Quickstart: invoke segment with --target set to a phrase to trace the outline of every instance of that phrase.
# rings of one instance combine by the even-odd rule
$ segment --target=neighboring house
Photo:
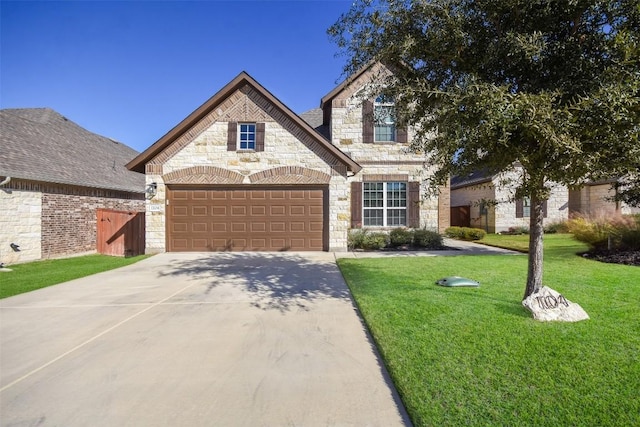
[[[529,227],[531,205],[528,198],[515,200],[515,183],[518,176],[518,172],[489,175],[483,172],[478,172],[464,177],[455,177],[451,179],[451,225],[480,228],[490,233],[497,233],[505,231],[512,227]],[[566,187],[558,185],[553,185],[549,199],[544,204],[544,224],[567,220],[569,216],[569,193]]]
[[[244,71],[126,166],[131,170],[145,173],[147,186],[156,188],[157,194],[147,202],[147,252],[178,251],[221,251],[346,250],[349,229],[355,227],[387,229],[399,226],[424,226],[434,229],[444,229],[448,223],[448,188],[440,199],[422,199],[419,182],[423,177],[423,161],[414,155],[405,153],[407,133],[395,128],[389,120],[376,128],[368,119],[367,109],[376,108],[373,102],[363,103],[353,94],[365,84],[370,76],[366,69],[322,98],[322,110],[304,114],[310,124],[297,115]]]
[[[614,181],[600,181],[587,184],[578,190],[573,190],[569,191],[569,205],[570,213],[589,216],[608,215],[613,213],[628,214],[635,214],[640,213],[640,208],[635,207],[631,207],[622,202],[615,202],[613,199],[615,192]]]
[[[138,153],[119,142],[89,132],[51,109],[36,108],[32,109],[0,109],[0,262],[6,264],[96,251],[96,209],[101,208],[131,211],[144,211],[144,176],[128,170],[123,166]]]

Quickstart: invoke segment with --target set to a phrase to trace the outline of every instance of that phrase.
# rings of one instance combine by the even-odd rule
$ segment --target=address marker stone
[[[522,301],[522,305],[532,313],[535,320],[542,321],[555,321],[574,322],[589,319],[588,315],[581,306],[568,300],[560,293],[544,285],[538,292],[535,292]]]

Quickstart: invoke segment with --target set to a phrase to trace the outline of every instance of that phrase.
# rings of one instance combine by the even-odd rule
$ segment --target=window
[[[364,182],[363,187],[363,226],[405,226],[407,223],[407,182]]]
[[[374,142],[385,142],[396,141],[396,130],[394,113],[394,104],[392,100],[383,96],[376,97],[374,104]]]
[[[523,200],[523,217],[530,217],[531,215],[531,201],[529,197],[524,197]]]
[[[256,123],[239,123],[239,149],[244,150],[256,150]]]

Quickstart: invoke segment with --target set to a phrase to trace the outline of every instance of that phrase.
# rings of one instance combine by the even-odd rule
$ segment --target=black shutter
[[[256,142],[255,151],[264,151],[265,128],[265,123],[257,123],[256,126]]]
[[[407,209],[407,227],[418,228],[420,223],[420,182],[408,182]]]
[[[523,218],[523,199],[519,199],[515,201],[516,205],[516,213],[515,211],[516,218]]]
[[[351,182],[351,228],[362,228],[362,182]]]
[[[237,122],[228,122],[228,134],[227,147],[227,151],[236,151],[237,149]]]
[[[363,134],[363,143],[374,143],[374,125],[373,118],[374,109],[373,102],[369,100],[364,100],[362,107],[362,112],[363,114],[362,118]]]

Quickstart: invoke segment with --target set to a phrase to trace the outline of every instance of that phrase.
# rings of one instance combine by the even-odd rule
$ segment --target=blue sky
[[[337,48],[328,38],[325,30],[349,9],[351,1],[121,1],[2,1],[0,5],[0,107],[7,108],[50,107],[92,132],[118,140],[139,151],[143,151],[241,72],[246,71],[295,112],[300,113],[319,106],[320,98],[330,91],[342,77],[343,57],[336,58]]]

